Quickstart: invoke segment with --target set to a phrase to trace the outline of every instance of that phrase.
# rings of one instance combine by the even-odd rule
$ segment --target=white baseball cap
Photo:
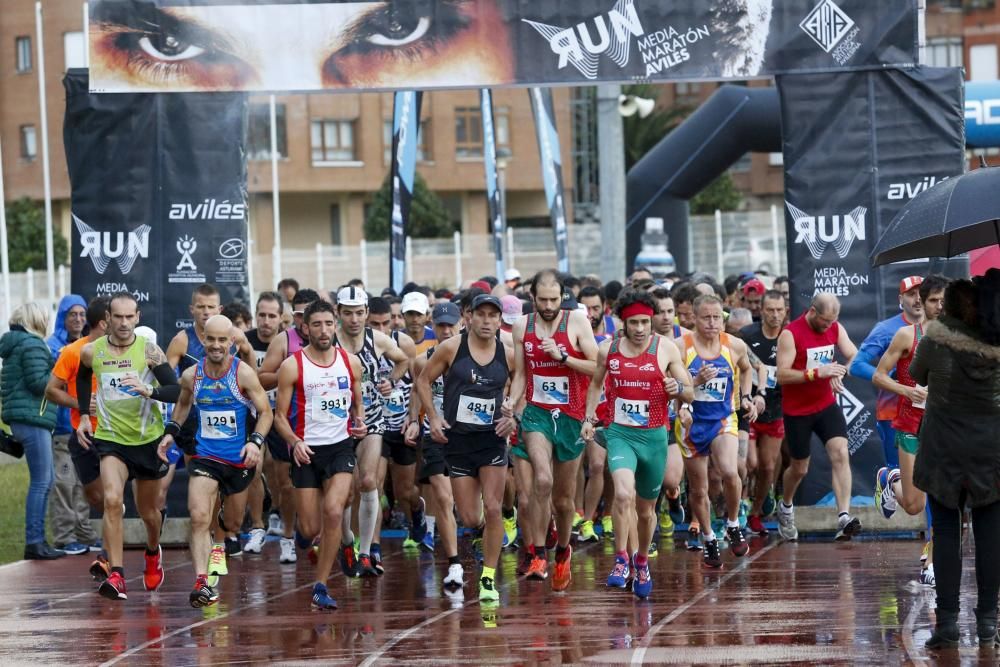
[[[416,312],[426,315],[429,309],[429,300],[423,293],[416,291],[407,293],[402,299],[401,304],[401,313]]]
[[[505,271],[504,278],[505,282],[507,281],[520,280],[522,276],[519,271],[515,268],[510,268]]]
[[[343,288],[337,293],[337,304],[345,306],[367,306],[368,302],[368,296],[366,292],[358,287],[351,285]]]
[[[157,343],[157,334],[153,329],[147,326],[137,326],[134,331],[134,335],[143,337],[146,341],[156,345]]]

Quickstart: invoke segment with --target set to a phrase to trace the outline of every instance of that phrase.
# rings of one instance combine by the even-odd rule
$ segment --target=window
[[[349,120],[314,120],[311,124],[312,163],[317,164],[339,162],[350,162],[355,161],[354,133],[354,122]]]
[[[86,67],[86,42],[82,31],[64,33],[63,37],[64,43],[64,64],[66,70],[73,68],[81,68]]]
[[[26,73],[32,71],[32,55],[31,38],[28,36],[20,36],[15,38],[16,50],[16,73]]]
[[[456,158],[473,158],[482,157],[483,153],[482,122],[480,107],[456,107],[455,112],[455,130]]]
[[[700,83],[682,82],[675,83],[675,91],[677,96],[696,96],[700,94]]]
[[[511,150],[510,129],[510,108],[506,106],[494,107],[494,122],[496,149],[498,158],[508,157],[512,154]]]
[[[20,128],[20,135],[21,157],[29,161],[34,160],[37,156],[37,148],[36,131],[34,125],[22,125]]]
[[[925,64],[934,67],[963,67],[963,45],[961,37],[940,37],[928,39],[925,54]]]
[[[422,120],[420,124],[417,148],[417,160],[423,162],[429,162],[434,159],[430,150],[431,142],[429,138],[430,126],[430,120]],[[383,129],[384,162],[389,165],[392,159],[393,119],[384,120]]]
[[[270,160],[271,156],[270,117],[270,104],[251,104],[249,110],[247,147],[249,160]],[[275,104],[276,131],[276,144],[279,159],[287,158],[286,108],[284,104]]]
[[[751,153],[747,152],[742,155],[730,168],[730,171],[736,173],[743,173],[751,171],[752,162]]]
[[[997,44],[983,44],[970,47],[970,80],[975,81],[995,81],[998,77]]]

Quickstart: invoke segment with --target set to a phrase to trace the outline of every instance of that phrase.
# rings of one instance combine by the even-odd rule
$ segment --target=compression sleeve
[[[82,414],[90,414],[91,393],[93,377],[93,371],[91,367],[80,364],[77,371],[76,382],[77,397],[79,409]]]
[[[176,403],[179,398],[181,388],[174,370],[165,362],[160,364],[152,369],[153,374],[160,386],[154,389],[152,393],[151,398],[158,401],[168,403]]]
[[[849,371],[851,376],[865,379],[871,382],[876,369],[875,363],[879,360],[873,358],[868,350],[862,348],[856,355],[850,366]]]

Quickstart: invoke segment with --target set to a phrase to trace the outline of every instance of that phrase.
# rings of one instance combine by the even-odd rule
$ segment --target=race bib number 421
[[[614,409],[614,422],[621,425],[636,427],[646,427],[649,423],[649,401],[643,400],[631,400],[620,398],[616,398]]]

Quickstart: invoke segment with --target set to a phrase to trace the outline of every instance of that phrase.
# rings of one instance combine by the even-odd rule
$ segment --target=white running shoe
[[[249,538],[243,549],[243,553],[252,554],[261,554],[267,535],[265,530],[261,528],[251,529]]]
[[[920,573],[919,580],[920,584],[931,587],[935,587],[936,580],[935,579],[933,564],[929,564],[927,567],[922,569]]]
[[[449,566],[448,574],[445,577],[443,582],[445,586],[464,586],[464,570],[462,565],[456,563]]]
[[[297,557],[295,546],[294,539],[290,538],[280,538],[280,550],[279,563],[286,564],[296,563]]]
[[[283,522],[279,514],[270,514],[267,532],[268,534],[281,537],[284,531]]]
[[[786,510],[783,504],[779,502],[777,514],[778,526],[778,531],[781,538],[787,541],[796,541],[798,537],[798,532],[794,522],[794,509],[790,508]]]

